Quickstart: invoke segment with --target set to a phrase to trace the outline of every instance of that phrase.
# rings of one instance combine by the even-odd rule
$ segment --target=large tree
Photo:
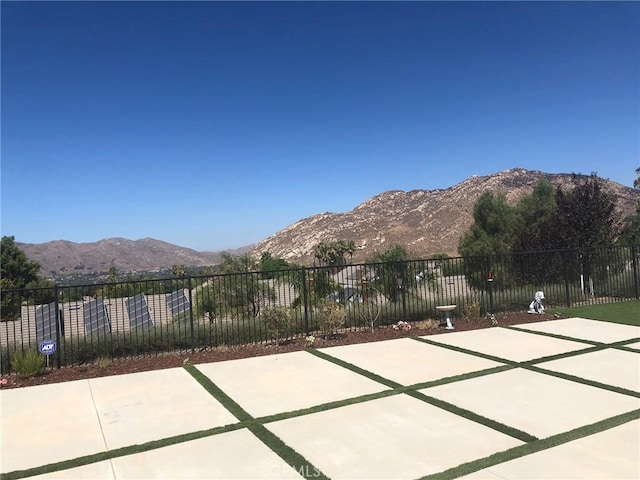
[[[314,254],[315,258],[329,266],[341,266],[346,264],[346,260],[345,255],[352,256],[356,249],[355,242],[351,241],[339,240],[340,241],[328,242],[322,242],[317,245],[314,250]]]
[[[20,307],[23,301],[39,304],[52,302],[54,299],[53,295],[52,282],[39,276],[40,266],[37,262],[29,260],[21,249],[17,247],[13,236],[3,236],[0,245],[0,317],[1,321],[16,320],[20,317]],[[22,289],[29,289],[27,292]]]
[[[491,192],[485,192],[479,198],[474,206],[473,216],[474,222],[469,230],[461,239],[458,250],[462,256],[470,256],[505,253],[511,250],[517,226],[517,220],[515,209],[508,204],[504,195],[495,195]]]
[[[3,290],[10,289],[24,288],[33,283],[38,281],[40,267],[39,263],[29,260],[23,251],[18,248],[15,244],[15,238],[12,236],[3,236],[1,240],[0,249],[0,279]]]
[[[631,215],[626,221],[626,224],[623,230],[622,237],[623,242],[630,245],[640,245],[640,201],[638,201],[635,214]],[[634,188],[640,189],[640,167],[635,170],[636,178],[634,181]]]
[[[522,198],[515,208],[517,219],[516,231],[514,236],[513,247],[514,252],[536,251],[548,249],[554,242],[554,232],[551,225],[556,213],[556,201],[553,184],[544,180],[536,184],[532,193]]]
[[[573,177],[573,188],[566,191],[559,187],[556,191],[556,211],[555,220],[550,226],[555,233],[552,237],[553,243],[546,248],[567,248],[574,249],[581,253],[597,248],[611,245],[616,240],[619,233],[620,224],[614,201],[604,190],[602,180],[594,173],[587,177],[575,175]]]

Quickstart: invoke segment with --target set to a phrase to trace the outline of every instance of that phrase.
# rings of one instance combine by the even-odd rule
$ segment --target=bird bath
[[[456,305],[445,305],[441,306],[436,306],[437,310],[445,312],[446,316],[446,329],[454,329],[454,327],[451,322],[451,316],[450,312],[454,311],[456,309]]]

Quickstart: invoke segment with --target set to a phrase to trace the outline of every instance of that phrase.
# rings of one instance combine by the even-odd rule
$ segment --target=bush
[[[12,368],[22,377],[28,378],[43,374],[45,370],[46,360],[45,356],[34,350],[27,350],[25,354],[21,349],[14,352],[11,358]]]
[[[268,338],[277,342],[281,339],[287,338],[291,333],[293,321],[290,309],[283,307],[271,307],[263,309],[260,313],[260,318],[266,329]]]
[[[338,303],[329,301],[320,307],[318,314],[321,328],[323,332],[331,334],[336,333],[336,330],[345,323],[346,317],[346,311],[344,307]]]

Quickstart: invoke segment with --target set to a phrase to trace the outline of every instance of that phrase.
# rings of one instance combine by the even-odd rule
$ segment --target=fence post
[[[56,320],[55,324],[56,330],[56,360],[57,368],[60,369],[61,365],[61,355],[60,332],[60,322],[63,321],[59,307],[59,288],[57,284],[54,284],[54,306],[56,314]]]
[[[301,277],[303,299],[304,317],[304,324],[305,336],[309,336],[310,332],[309,331],[308,304],[308,294],[306,272],[306,268],[303,267],[301,271]]]
[[[635,298],[638,299],[640,298],[640,288],[638,276],[638,264],[637,260],[638,254],[636,247],[636,245],[632,245],[631,248],[632,263],[633,275],[635,295]]]
[[[563,274],[565,286],[565,302],[567,308],[571,307],[571,302],[570,287],[568,275],[568,262],[567,258],[569,253],[566,249],[563,253]]]
[[[494,279],[493,275],[492,266],[491,256],[487,255],[486,259],[487,267],[487,276],[486,278],[488,283],[489,305],[489,314],[494,314],[494,308],[493,287],[493,283]]]
[[[192,294],[192,278],[190,275],[188,278],[189,299],[189,303],[191,307],[189,317],[190,315],[190,330],[191,352],[192,354],[195,353],[195,348],[194,325],[194,320]]]

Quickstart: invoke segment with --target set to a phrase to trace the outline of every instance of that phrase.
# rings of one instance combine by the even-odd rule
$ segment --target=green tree
[[[314,257],[327,265],[332,267],[345,265],[347,263],[345,257],[348,254],[351,258],[356,249],[355,242],[351,241],[340,240],[333,242],[322,242],[317,245],[314,250]]]
[[[262,278],[266,279],[270,279],[276,277],[276,272],[284,270],[289,270],[293,266],[283,259],[274,257],[270,252],[263,252],[260,259],[258,264],[258,268],[262,273]]]
[[[485,192],[479,198],[474,206],[474,222],[470,228],[463,236],[460,241],[458,250],[464,258],[463,269],[468,282],[474,287],[482,290],[489,288],[486,279],[489,270],[493,273],[495,280],[493,284],[494,288],[502,288],[506,286],[509,280],[507,273],[504,268],[498,269],[504,262],[492,263],[492,256],[504,254],[510,252],[514,243],[519,222],[515,208],[507,204],[506,199],[503,195],[495,195],[491,192]]]
[[[35,303],[48,303],[53,301],[53,283],[39,276],[40,267],[39,263],[28,259],[24,252],[16,246],[14,236],[3,236],[0,242],[0,288],[2,292],[0,300],[0,320],[5,321],[19,319],[21,303],[26,300]],[[19,292],[11,290],[22,290],[24,289],[35,289],[28,292]]]
[[[548,248],[567,248],[576,249],[581,255],[592,249],[612,245],[619,234],[620,224],[613,199],[604,190],[602,180],[594,173],[587,177],[573,175],[574,188],[566,192],[561,188],[556,189],[556,214],[550,227],[554,232],[553,238],[555,243]]]
[[[216,276],[207,282],[207,285],[197,291],[195,301],[195,313],[203,317],[207,317],[211,321],[215,318],[255,318],[259,315],[261,307],[274,302],[276,298],[275,291],[266,281],[261,279],[255,260],[248,254],[233,256],[225,251],[222,255],[222,262],[219,268],[222,274]]]
[[[495,195],[491,192],[485,192],[479,198],[474,206],[474,222],[469,231],[463,235],[460,241],[458,250],[462,256],[471,256],[493,254],[502,254],[511,250],[518,224],[516,210],[508,205],[504,195]]]
[[[552,227],[552,223],[556,214],[556,200],[553,185],[549,182],[544,180],[535,185],[533,193],[523,197],[514,209],[517,217],[513,245],[513,252],[539,251],[554,248],[554,239],[555,233]]]
[[[9,289],[26,288],[29,284],[38,280],[40,267],[39,263],[28,259],[24,252],[15,245],[15,238],[12,236],[3,236],[1,240],[0,249],[0,255],[1,259],[0,266],[0,278],[2,282],[2,289]]]
[[[417,264],[410,261],[411,257],[405,247],[397,244],[392,244],[384,252],[375,254],[367,260],[367,264],[372,264],[376,272],[375,277],[371,281],[369,287],[371,291],[379,292],[385,296],[389,301],[394,303],[399,301],[402,297],[403,292],[411,291],[415,286],[417,281],[416,277],[419,273]]]
[[[176,265],[178,264],[171,266],[171,271],[173,276],[176,277],[186,277],[188,274],[188,269],[184,264]]]
[[[640,201],[638,201],[635,214],[631,215],[625,222],[621,237],[622,242],[629,245],[640,245]],[[636,178],[634,181],[634,188],[640,189],[640,167],[635,170]]]

